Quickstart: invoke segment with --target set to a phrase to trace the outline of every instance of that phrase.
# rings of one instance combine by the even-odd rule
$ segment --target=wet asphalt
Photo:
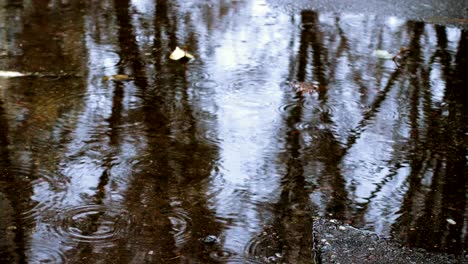
[[[454,26],[468,29],[468,0],[449,0],[445,1],[437,0],[411,0],[413,1],[397,0],[388,1],[380,0],[356,0],[352,1],[346,0],[330,0],[326,1],[320,0],[269,0],[268,2],[272,3],[281,9],[293,12],[303,9],[311,9],[318,12],[350,13],[379,16],[393,16],[410,20],[421,21],[430,23]]]
[[[362,264],[366,263],[393,264],[399,263],[404,264],[455,264],[468,263],[468,255],[454,255],[430,252],[417,248],[412,248],[404,246],[397,242],[390,239],[384,239],[371,232],[360,230],[333,220],[320,219],[314,222],[314,237],[316,248],[316,262],[324,264]]]

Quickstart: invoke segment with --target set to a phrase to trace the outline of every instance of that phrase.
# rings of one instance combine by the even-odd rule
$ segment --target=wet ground
[[[413,9],[382,6],[382,12],[373,12],[381,2],[371,1],[361,9],[359,0],[347,10],[342,3],[322,5],[320,1],[176,1],[154,0],[32,1],[0,0],[0,74],[0,152],[0,263],[314,263],[322,242],[314,240],[313,225],[320,219],[334,218],[362,230],[367,230],[411,248],[460,255],[466,254],[468,244],[467,111],[468,46],[467,15],[462,2],[416,1]],[[176,45],[196,56],[186,63],[168,59]],[[19,77],[6,76],[5,71],[23,74]]]

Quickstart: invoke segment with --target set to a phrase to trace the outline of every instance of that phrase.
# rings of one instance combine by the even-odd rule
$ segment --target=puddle
[[[387,4],[381,14],[371,8],[358,12],[359,4],[347,11],[320,4],[280,1],[105,1],[80,4],[69,1],[28,2],[0,1],[0,70],[22,73],[26,75],[0,77],[0,235],[0,260],[5,262],[64,263],[116,262],[125,263],[314,263],[312,224],[316,218],[334,218],[385,237],[392,237],[403,245],[462,255],[467,249],[466,149],[467,121],[466,103],[468,34],[462,25],[424,23],[429,5],[416,21],[410,19],[415,10],[410,7],[400,15]],[[187,62],[169,60],[169,56],[176,46],[186,49],[196,58]],[[447,9],[447,13],[439,16],[462,19],[457,10]],[[216,237],[214,244],[202,243],[205,237]]]

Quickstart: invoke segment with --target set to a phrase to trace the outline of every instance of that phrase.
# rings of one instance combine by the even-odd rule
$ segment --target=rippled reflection
[[[31,263],[314,263],[312,224],[315,217],[337,218],[358,227],[396,238],[406,245],[453,253],[464,253],[467,247],[466,216],[466,144],[467,124],[466,99],[468,34],[461,28],[430,24],[373,14],[317,12],[321,6],[280,1],[218,1],[110,0],[81,3],[74,1],[0,1],[0,69],[24,72],[26,77],[0,79],[0,263]],[[185,48],[197,58],[187,63],[169,60],[168,56],[176,46]],[[298,83],[317,88],[309,93],[302,93],[293,87]],[[394,60],[377,55],[385,52],[398,57]],[[114,75],[125,75],[129,78],[111,79]]]

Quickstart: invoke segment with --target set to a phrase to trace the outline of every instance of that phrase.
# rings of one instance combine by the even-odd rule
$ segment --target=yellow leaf
[[[194,56],[191,54],[187,52],[185,52],[185,57],[189,58],[190,59],[194,59]]]
[[[172,60],[179,60],[183,58],[192,59],[194,58],[194,56],[186,51],[178,47],[176,47],[174,51],[170,54],[169,58]]]
[[[112,78],[114,80],[127,80],[131,78],[127,75],[121,74],[116,74],[118,75],[113,75]]]
[[[184,57],[185,55],[185,51],[181,49],[178,47],[176,47],[174,51],[170,54],[169,58],[173,60],[178,60]]]

